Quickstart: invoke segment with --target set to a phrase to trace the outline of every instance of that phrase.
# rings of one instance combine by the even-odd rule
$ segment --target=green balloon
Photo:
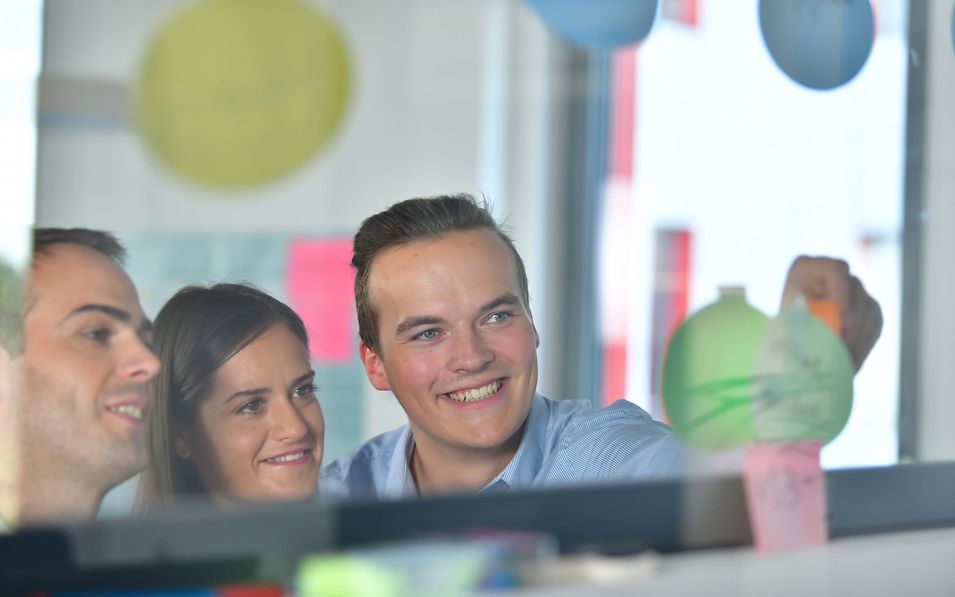
[[[764,314],[747,304],[743,296],[724,295],[720,300],[692,315],[673,335],[666,354],[663,371],[663,397],[668,418],[675,431],[684,441],[704,449],[720,450],[748,443],[754,438],[750,409],[751,381],[754,363],[768,320]]]

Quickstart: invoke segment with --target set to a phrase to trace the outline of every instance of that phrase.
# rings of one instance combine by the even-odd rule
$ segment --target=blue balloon
[[[576,45],[590,48],[611,49],[639,42],[649,34],[656,16],[657,0],[527,0],[549,27],[554,31]]]
[[[759,0],[759,19],[764,41],[772,57],[781,70],[798,83],[813,89],[826,90],[845,84],[857,75],[864,65],[871,51],[874,35],[874,16],[869,0]]]

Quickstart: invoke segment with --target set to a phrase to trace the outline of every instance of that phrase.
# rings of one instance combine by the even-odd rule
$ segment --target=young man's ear
[[[359,342],[359,355],[366,372],[367,377],[374,388],[382,391],[391,389],[382,361],[374,351],[362,341]]]

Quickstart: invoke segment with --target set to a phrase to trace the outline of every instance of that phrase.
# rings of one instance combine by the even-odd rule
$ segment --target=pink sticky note
[[[290,305],[302,318],[309,333],[311,358],[326,362],[345,362],[357,355],[356,342],[353,289],[354,274],[350,264],[352,253],[351,241],[347,239],[332,239],[319,241],[295,241],[290,245],[287,281],[287,291]]]
[[[825,544],[827,537],[825,477],[820,464],[821,441],[755,444],[747,447],[744,462],[744,482],[750,520],[757,551],[774,551],[797,547]]]

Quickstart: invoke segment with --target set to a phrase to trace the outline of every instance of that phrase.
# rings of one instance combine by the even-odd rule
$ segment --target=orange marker
[[[841,309],[836,301],[820,300],[808,301],[807,307],[808,311],[818,318],[838,336],[841,336],[842,326]]]

